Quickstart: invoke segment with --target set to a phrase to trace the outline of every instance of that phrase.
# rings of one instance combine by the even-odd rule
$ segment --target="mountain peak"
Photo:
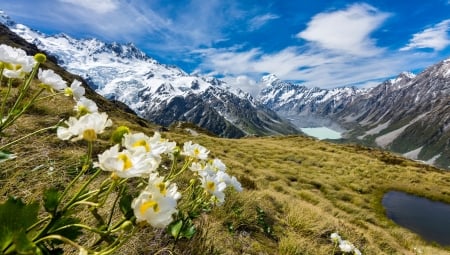
[[[16,24],[4,11],[0,9],[0,23],[5,24],[7,26],[14,26]]]
[[[274,74],[270,74],[266,75],[261,78],[261,82],[266,85],[269,86],[273,84],[275,82],[281,80]]]
[[[410,72],[402,72],[395,78],[389,80],[390,83],[396,85],[400,83],[405,84],[416,77],[416,75]]]

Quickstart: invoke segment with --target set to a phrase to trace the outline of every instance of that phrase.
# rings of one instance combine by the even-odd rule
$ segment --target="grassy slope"
[[[392,189],[402,190],[440,200],[450,202],[450,173],[400,158],[384,152],[353,146],[332,144],[300,136],[251,138],[237,140],[216,138],[205,135],[191,136],[181,130],[175,130],[163,134],[180,143],[189,140],[200,143],[210,149],[212,155],[221,158],[244,185],[245,192],[229,194],[227,203],[199,221],[202,231],[193,242],[193,246],[183,241],[175,245],[162,235],[150,231],[135,238],[130,245],[123,250],[123,254],[151,252],[167,247],[181,253],[195,253],[199,247],[221,254],[331,254],[333,248],[329,240],[329,234],[336,231],[352,242],[366,254],[412,254],[414,248],[421,248],[427,254],[450,254],[448,250],[427,245],[411,232],[396,226],[384,217],[380,202],[383,192]],[[85,144],[59,141],[52,130],[10,148],[18,154],[18,158],[1,166],[0,190],[3,201],[7,196],[21,196],[31,200],[38,198],[44,188],[53,185],[63,185],[68,181],[84,150]],[[60,96],[50,101],[41,102],[6,133],[10,136],[2,139],[0,144],[5,144],[10,138],[56,123],[60,118],[71,115],[72,101]],[[116,125],[128,125],[135,131],[143,131],[150,134],[158,127],[150,125],[144,127],[141,120],[120,111],[110,112]],[[109,145],[105,134],[97,152]]]

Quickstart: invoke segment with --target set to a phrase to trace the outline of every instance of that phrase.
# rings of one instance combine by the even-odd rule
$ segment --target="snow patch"
[[[416,149],[403,154],[406,158],[417,160],[418,158],[418,156],[421,151],[423,147],[422,145],[421,147],[420,147]]]
[[[434,156],[430,159],[424,162],[427,164],[434,165],[436,160],[442,155],[440,154],[438,154]]]
[[[390,144],[408,127],[422,118],[428,114],[428,112],[427,112],[420,115],[414,119],[404,126],[400,128],[390,132],[384,135],[380,136],[375,139],[376,144],[381,147],[384,148],[385,148]]]
[[[377,134],[388,127],[390,123],[390,121],[388,121],[384,123],[379,125],[374,128],[370,129],[371,130],[366,131],[364,135],[358,136],[358,139],[362,139],[366,136],[368,135],[372,135]]]

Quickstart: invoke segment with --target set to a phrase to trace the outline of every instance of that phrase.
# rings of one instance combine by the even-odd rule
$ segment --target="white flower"
[[[11,78],[23,78],[26,73],[30,73],[36,62],[32,56],[27,56],[25,52],[21,49],[11,47],[7,45],[2,44],[0,47],[0,62],[4,63],[5,67],[2,74],[6,77]]]
[[[217,172],[220,171],[225,172],[226,170],[226,165],[219,159],[215,158],[212,162],[211,165],[213,169]]]
[[[241,183],[237,180],[235,176],[232,176],[230,182],[226,184],[231,186],[238,192],[242,192],[243,190]]]
[[[222,181],[221,182],[217,176],[203,176],[205,177],[201,178],[202,186],[205,190],[206,191],[212,195],[217,199],[219,205],[223,203],[225,198],[225,196],[224,191],[226,187],[226,183]]]
[[[346,240],[342,240],[339,245],[340,250],[343,252],[349,253],[353,251],[355,247],[354,246],[353,244]]]
[[[208,156],[209,152],[206,148],[198,144],[192,144],[192,141],[187,141],[189,142],[184,143],[183,150],[181,154],[187,156],[194,158],[200,159],[202,160],[206,160]]]
[[[148,137],[148,136],[142,133],[130,134],[124,134],[123,145],[129,150],[134,151],[138,150],[142,150],[148,153],[152,156],[160,159],[160,155],[165,153],[165,154],[173,152],[176,145],[176,142],[168,142],[167,140],[163,140],[157,131],[152,137]]]
[[[158,166],[159,164],[154,157],[148,157],[144,152],[138,151],[133,153],[127,150],[119,151],[119,145],[115,145],[98,156],[98,163],[93,164],[97,167],[100,167],[101,169],[106,171],[110,171],[114,173],[118,176],[124,178],[138,177],[149,176]]]
[[[193,162],[189,168],[191,171],[195,172],[200,176],[204,177],[209,176],[214,176],[216,173],[214,169],[212,169],[210,164],[205,164],[197,162]]]
[[[362,255],[361,251],[357,248],[354,248],[353,253],[354,251],[354,255]]]
[[[77,101],[84,97],[85,92],[85,88],[82,86],[80,81],[76,80],[74,80],[70,86],[70,87],[65,88],[64,93],[67,96],[73,96],[73,98]]]
[[[223,182],[228,186],[232,186],[236,191],[240,192],[243,190],[241,185],[234,176],[230,177],[227,173],[220,171],[216,173],[216,178],[219,182]]]
[[[174,183],[171,184],[169,181],[164,181],[164,177],[159,177],[157,173],[150,174],[147,190],[153,193],[158,193],[163,196],[170,196],[177,200],[181,198],[181,194],[177,191],[177,185]]]
[[[65,123],[68,127],[58,127],[57,131],[57,135],[59,139],[63,140],[67,140],[71,138],[73,142],[74,141],[84,139],[88,141],[93,141],[96,139],[97,135],[103,133],[105,128],[112,126],[112,121],[108,117],[107,113],[100,113],[96,112],[91,114],[84,115],[77,119],[71,116]]]
[[[38,77],[41,82],[40,86],[52,92],[57,91],[64,91],[67,86],[65,81],[57,74],[52,70],[48,69],[49,70],[45,70],[39,69]]]
[[[330,237],[334,244],[335,242],[336,244],[341,242],[342,240],[339,234],[337,233],[332,233],[330,236]]]
[[[147,187],[138,197],[133,200],[131,205],[134,210],[137,222],[145,221],[154,227],[159,228],[163,228],[170,224],[173,220],[173,214],[177,213],[178,210],[176,209],[177,201],[181,196],[177,189],[176,185],[170,185],[168,191],[165,196],[160,191],[155,191],[154,187]]]
[[[73,109],[81,115],[83,115],[91,113],[98,112],[98,108],[95,102],[92,100],[85,97],[81,97],[77,102],[76,106]]]

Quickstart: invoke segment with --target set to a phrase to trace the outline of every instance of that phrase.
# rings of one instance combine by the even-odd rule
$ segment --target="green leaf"
[[[55,211],[59,203],[59,197],[60,195],[57,189],[55,188],[50,188],[44,192],[44,198],[43,196],[44,203],[44,207],[46,211],[52,214],[54,214]]]
[[[121,196],[119,203],[119,207],[123,215],[128,219],[130,219],[134,214],[133,210],[131,206],[132,200],[133,199],[131,195],[127,193],[123,192],[125,193]]]
[[[16,156],[16,155],[8,151],[2,150],[0,150],[0,163],[1,163],[10,159],[14,159]]]
[[[38,220],[37,216],[38,216],[39,205],[36,203],[25,204],[19,199],[12,198],[10,197],[7,201],[0,205],[0,252],[5,250],[13,242],[16,237],[20,239],[26,232],[27,228],[33,225]]]
[[[31,255],[37,254],[39,249],[37,247],[32,241],[30,241],[24,232],[19,232],[14,239],[15,249],[18,254],[22,254],[26,255],[30,254]]]
[[[168,227],[169,231],[174,238],[177,239],[178,239],[181,229],[183,225],[183,221],[181,219],[171,223]]]
[[[195,235],[196,231],[196,229],[195,227],[192,223],[187,226],[183,227],[182,231],[180,236],[185,238],[190,239]]]

